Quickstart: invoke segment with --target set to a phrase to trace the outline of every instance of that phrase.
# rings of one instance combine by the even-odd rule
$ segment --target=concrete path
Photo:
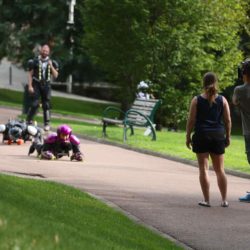
[[[250,190],[250,180],[228,175],[229,191],[228,199],[230,204],[229,208],[220,208],[220,198],[214,173],[211,171],[211,194],[212,208],[198,207],[197,202],[202,199],[198,178],[198,169],[188,165],[116,147],[81,139],[82,149],[86,156],[86,161],[82,163],[69,161],[67,157],[54,161],[39,160],[34,156],[27,157],[29,142],[21,146],[0,144],[0,172],[20,174],[22,176],[28,175],[39,178],[68,184],[102,198],[115,204],[144,223],[151,226],[181,242],[188,248],[199,249],[234,249],[241,250],[250,249],[250,204],[238,202],[238,197],[244,194],[246,190]],[[10,114],[14,117],[20,113],[15,110],[0,109],[0,123],[5,123]]]

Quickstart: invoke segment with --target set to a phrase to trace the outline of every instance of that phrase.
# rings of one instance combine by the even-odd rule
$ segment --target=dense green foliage
[[[242,50],[244,55],[244,59],[250,57],[250,1],[248,0],[244,0],[243,5],[244,8],[246,13],[247,18],[245,22],[242,23],[240,31],[240,42],[239,46],[241,50]]]
[[[1,29],[1,33],[4,34],[1,44],[1,51],[18,62],[23,59],[24,61],[33,56],[33,50],[35,46],[44,43],[48,43],[52,48],[56,44],[55,50],[61,46],[64,41],[64,33],[58,31],[59,24],[64,24],[66,27],[67,17],[67,6],[64,0],[54,1],[44,1],[40,3],[28,0],[14,1],[16,0],[11,0],[9,1],[2,1],[0,11]],[[61,51],[55,51],[55,54],[62,54],[63,50]]]
[[[112,209],[86,194],[78,190],[63,185],[42,181],[32,180],[2,175],[0,177],[0,249],[29,249],[44,250],[65,249],[69,250],[84,249],[93,249],[97,250],[112,249],[182,249],[175,246],[174,244],[139,225],[134,223],[120,213]]]
[[[84,23],[85,36],[83,42],[88,50],[89,54],[95,62],[108,72],[110,79],[120,85],[122,89],[121,99],[123,103],[131,102],[136,92],[136,86],[140,80],[148,79],[153,84],[152,88],[156,97],[164,100],[162,115],[170,122],[179,122],[185,118],[189,101],[192,95],[200,90],[201,76],[207,71],[214,71],[219,75],[221,89],[233,84],[236,77],[236,69],[239,62],[242,58],[241,53],[238,49],[239,38],[238,33],[240,25],[244,20],[245,16],[241,1],[226,0],[222,1],[180,0],[176,1],[168,0],[148,1],[150,0],[128,1],[98,0],[94,1],[86,0],[82,12]]]

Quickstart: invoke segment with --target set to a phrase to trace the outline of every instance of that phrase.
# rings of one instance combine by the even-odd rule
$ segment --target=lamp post
[[[66,3],[69,5],[69,12],[67,24],[67,29],[68,29],[70,33],[70,38],[69,36],[70,42],[70,56],[72,61],[73,59],[73,48],[74,40],[73,36],[74,16],[74,7],[76,3],[76,0],[71,0]],[[73,80],[72,74],[69,75],[69,76],[67,88],[67,92],[70,93],[72,92],[72,88]]]

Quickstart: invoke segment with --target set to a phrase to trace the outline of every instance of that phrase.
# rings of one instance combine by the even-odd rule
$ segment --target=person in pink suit
[[[48,135],[48,137],[44,140],[44,144],[35,138],[31,146],[30,147],[28,155],[32,154],[36,150],[39,158],[44,159],[51,160],[60,158],[64,156],[70,156],[70,159],[70,160],[83,161],[83,155],[80,150],[80,141],[76,136],[72,134],[72,130],[68,125],[64,124],[58,127],[56,133],[52,133]],[[70,154],[72,150],[72,154],[70,155]]]

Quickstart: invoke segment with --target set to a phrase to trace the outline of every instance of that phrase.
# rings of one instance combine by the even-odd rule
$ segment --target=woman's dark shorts
[[[224,154],[225,152],[225,137],[223,132],[206,132],[202,133],[194,133],[192,137],[192,151],[196,153],[205,153]]]

